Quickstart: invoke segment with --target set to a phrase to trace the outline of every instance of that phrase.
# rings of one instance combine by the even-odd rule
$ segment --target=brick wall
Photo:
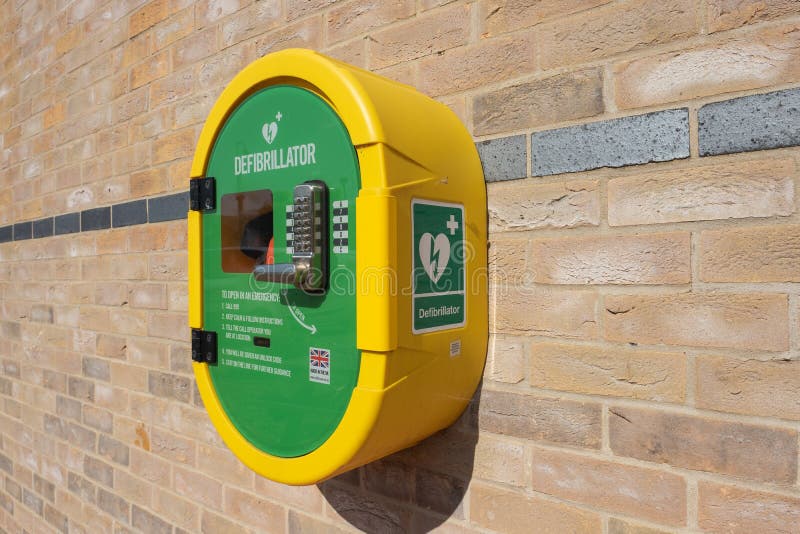
[[[797,212],[800,145],[800,16],[796,0],[382,0],[150,0],[2,0],[0,95],[0,532],[331,532],[355,528],[375,532],[407,531],[596,532],[605,534],[679,532],[799,532],[800,521],[799,453],[800,407],[800,217]],[[189,163],[202,122],[223,86],[246,64],[265,53],[291,46],[310,47],[417,87],[452,107],[475,137],[489,184],[491,288],[490,347],[483,384],[471,408],[455,426],[411,449],[314,487],[290,488],[257,477],[228,452],[208,420],[193,382],[188,351],[185,212]]]

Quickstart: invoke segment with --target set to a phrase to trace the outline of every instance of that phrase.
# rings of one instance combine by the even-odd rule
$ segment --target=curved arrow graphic
[[[312,335],[316,333],[317,329],[315,325],[308,325],[299,318],[295,311],[295,306],[292,305],[288,298],[288,292],[284,291],[283,295],[286,301],[287,306],[291,314],[296,321],[304,328],[310,331]]]

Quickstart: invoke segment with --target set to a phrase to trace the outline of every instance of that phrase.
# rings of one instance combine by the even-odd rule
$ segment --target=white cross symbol
[[[450,235],[455,235],[455,230],[459,228],[459,223],[455,221],[454,215],[451,214],[449,220],[446,224],[447,227],[450,231]]]
[[[282,113],[279,111],[276,115],[276,120],[279,121],[282,119]]]

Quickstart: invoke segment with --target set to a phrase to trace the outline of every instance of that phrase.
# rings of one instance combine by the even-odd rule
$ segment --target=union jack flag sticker
[[[331,350],[311,347],[309,350],[309,380],[313,382],[328,384],[330,383],[330,351]]]

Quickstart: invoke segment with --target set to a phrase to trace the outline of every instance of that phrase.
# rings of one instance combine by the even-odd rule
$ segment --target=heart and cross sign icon
[[[275,116],[275,121],[263,124],[261,132],[264,139],[268,144],[272,144],[276,137],[278,132],[278,122],[280,122],[283,116],[279,110]]]
[[[431,233],[426,232],[421,237],[419,243],[419,253],[423,268],[434,284],[437,283],[445,271],[450,259],[450,242],[446,234],[440,233],[434,237]]]
[[[266,123],[262,126],[262,134],[265,140],[268,144],[272,144],[277,134],[278,128],[276,122],[272,122]]]

